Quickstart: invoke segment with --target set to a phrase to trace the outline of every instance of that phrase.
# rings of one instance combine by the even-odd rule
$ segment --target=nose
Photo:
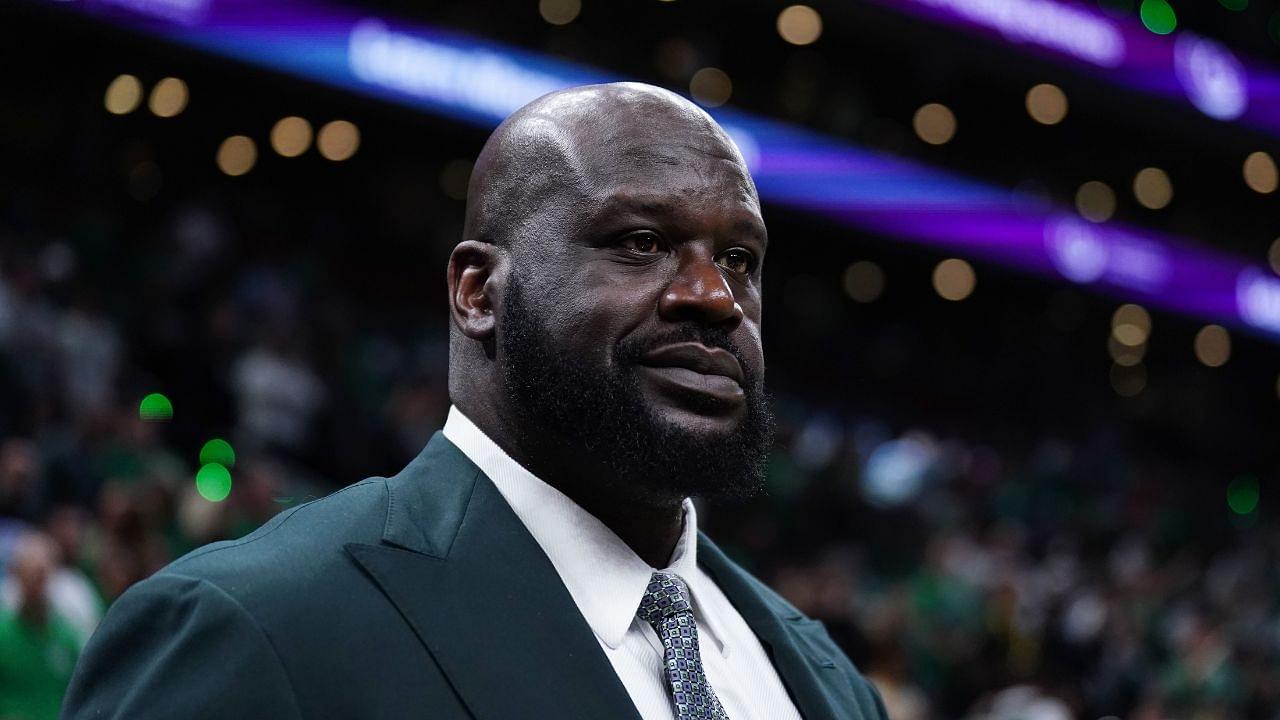
[[[691,250],[683,253],[675,276],[665,289],[659,303],[659,315],[670,322],[695,321],[707,325],[724,326],[731,331],[742,322],[744,314],[720,268],[709,253]]]

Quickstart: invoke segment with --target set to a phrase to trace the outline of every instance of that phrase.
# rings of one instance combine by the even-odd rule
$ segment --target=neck
[[[683,530],[683,510],[681,504],[652,507],[608,497],[596,497],[591,493],[567,484],[558,484],[550,478],[544,479],[607,526],[643,560],[652,567],[661,569],[668,566],[673,552]]]
[[[666,568],[683,529],[682,499],[669,498],[659,502],[627,493],[615,484],[600,480],[611,476],[609,471],[578,450],[557,452],[553,443],[539,442],[533,437],[520,441],[526,434],[504,422],[502,414],[494,411],[495,404],[466,405],[455,402],[460,410],[509,456],[536,476],[561,492],[608,527],[644,561],[654,568]]]

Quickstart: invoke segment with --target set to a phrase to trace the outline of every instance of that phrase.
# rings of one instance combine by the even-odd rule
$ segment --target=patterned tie
[[[653,626],[664,647],[664,667],[673,700],[676,720],[729,720],[705,675],[700,656],[697,630],[687,588],[679,577],[670,573],[654,572],[636,615]]]

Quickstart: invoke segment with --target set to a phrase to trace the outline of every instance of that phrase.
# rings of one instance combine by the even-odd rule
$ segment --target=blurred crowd
[[[225,213],[213,202],[181,206],[153,221],[157,229],[142,243],[126,237],[108,203],[60,209],[56,224],[15,204],[0,214],[0,711],[3,720],[53,718],[79,652],[107,607],[128,587],[199,544],[245,534],[282,509],[372,474],[394,472],[423,445],[448,410],[444,313],[388,319],[329,282],[319,250],[242,258]],[[822,388],[805,388],[793,377],[775,397],[781,429],[764,498],[705,510],[709,533],[807,613],[819,618],[881,690],[895,720],[955,717],[1040,720],[1080,717],[1280,719],[1280,534],[1257,507],[1227,509],[1225,480],[1216,468],[1175,461],[1112,430],[1064,441],[1046,434],[1030,445],[993,441],[978,427],[956,438],[931,430],[927,416],[904,428],[825,401]],[[221,503],[204,499],[193,481],[204,441],[225,437],[235,450],[232,492]],[[143,420],[138,402],[153,391],[172,399],[172,418]]]

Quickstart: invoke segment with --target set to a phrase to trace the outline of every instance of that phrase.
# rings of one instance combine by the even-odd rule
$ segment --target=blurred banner
[[[1218,42],[1184,30],[1171,37],[1177,20],[1167,4],[1155,3],[1142,16],[1142,23],[1110,16],[1095,8],[1054,0],[874,0],[877,4],[992,39],[1003,40],[1030,53],[1071,64],[1095,76],[1125,88],[1191,105],[1209,117],[1225,121],[1235,121],[1280,137],[1280,73],[1257,62],[1246,61]]]
[[[1280,281],[1262,266],[1205,249],[1189,241],[1113,222],[1095,223],[1037,197],[958,176],[743,112],[718,108],[712,112],[734,137],[754,174],[762,198],[891,237],[955,251],[1033,273],[1064,279],[1106,294],[1244,329],[1280,341]],[[455,33],[398,21],[315,0],[92,0],[54,3],[181,44],[421,110],[488,127],[528,101],[560,87],[618,79],[603,72]],[[1101,16],[1074,9],[1050,12],[1045,18],[1075,18],[1056,27],[1092,38],[1088,43],[1048,43],[1046,30],[996,24],[1006,34],[1120,72],[1123,67],[1153,91],[1177,94],[1179,44],[1201,43],[1188,53],[1212,66],[1209,96],[1225,81],[1208,41],[1184,32],[1177,41],[1134,35]],[[970,22],[1012,22],[1013,14],[959,12],[960,3],[919,2],[920,11]],[[1266,78],[1249,84],[1259,92],[1237,115],[1247,118],[1258,112],[1280,126]],[[1192,102],[1216,118],[1228,115],[1225,100],[1198,101],[1188,89]],[[1058,4],[1037,0],[1030,4],[1043,9]]]

